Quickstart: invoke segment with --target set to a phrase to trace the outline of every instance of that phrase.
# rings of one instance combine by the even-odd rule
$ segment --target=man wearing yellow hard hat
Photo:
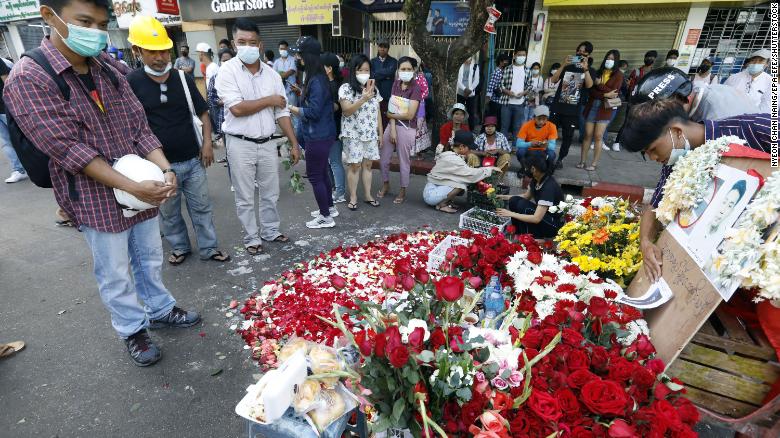
[[[136,56],[142,60],[144,66],[129,74],[127,78],[133,91],[143,106],[151,129],[163,145],[163,150],[177,176],[179,192],[160,208],[162,232],[172,249],[167,261],[173,265],[180,265],[192,253],[187,227],[182,214],[181,203],[182,194],[186,197],[188,210],[195,233],[200,259],[221,262],[230,261],[230,256],[218,248],[218,241],[213,221],[212,205],[208,193],[208,183],[205,168],[213,163],[212,130],[207,103],[197,89],[192,76],[171,67],[171,50],[173,44],[162,24],[157,19],[147,16],[136,16],[130,24],[128,39]]]

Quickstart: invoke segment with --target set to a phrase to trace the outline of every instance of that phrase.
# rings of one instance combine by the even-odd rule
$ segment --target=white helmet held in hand
[[[165,182],[164,174],[160,168],[152,162],[133,154],[129,154],[122,157],[114,162],[113,169],[134,181],[139,182],[148,180]],[[134,196],[124,191],[114,188],[114,193],[117,201],[122,208],[124,216],[129,218],[141,212],[155,207],[154,205],[141,201]]]

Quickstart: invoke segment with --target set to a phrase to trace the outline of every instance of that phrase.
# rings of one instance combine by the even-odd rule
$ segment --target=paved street
[[[266,245],[267,254],[252,258],[241,250],[241,231],[236,215],[225,168],[218,163],[208,171],[215,212],[215,220],[222,247],[230,250],[234,258],[230,263],[203,262],[192,256],[178,268],[165,264],[163,274],[165,282],[184,308],[194,307],[203,313],[204,324],[189,329],[156,331],[154,335],[163,350],[163,361],[149,368],[137,368],[131,363],[120,340],[116,336],[97,293],[90,252],[78,231],[54,226],[55,205],[51,191],[35,187],[29,182],[0,185],[0,249],[0,341],[23,340],[28,344],[25,350],[0,364],[0,437],[158,437],[173,433],[179,436],[208,437],[245,437],[244,423],[232,410],[258,372],[243,346],[241,338],[229,331],[238,316],[226,317],[231,298],[242,300],[259,285],[296,263],[343,243],[350,244],[364,242],[374,237],[427,225],[443,229],[457,228],[458,216],[438,213],[422,204],[421,193],[425,178],[414,175],[406,204],[397,207],[387,197],[379,209],[360,203],[359,212],[349,212],[342,203],[336,229],[308,230],[304,225],[315,205],[309,185],[303,194],[294,195],[284,187],[280,201],[283,229],[295,243]],[[393,183],[397,188],[397,174],[393,174]],[[8,168],[3,159],[0,168]]]

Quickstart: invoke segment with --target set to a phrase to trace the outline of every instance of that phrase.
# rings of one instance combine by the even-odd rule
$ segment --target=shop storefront
[[[127,58],[130,54],[130,45],[127,41],[129,27],[134,17],[138,15],[151,16],[157,19],[165,26],[169,36],[174,42],[174,53],[177,57],[179,48],[182,44],[186,44],[186,39],[182,30],[182,22],[177,1],[173,0],[137,0],[130,2],[117,0],[113,4],[113,12],[115,16],[116,27],[109,25],[109,32],[111,45],[125,52]]]
[[[0,47],[0,51],[7,51],[8,55],[14,59],[18,59],[23,52],[39,46],[44,34],[44,24],[40,17],[38,0],[3,0],[0,4],[0,25],[2,25],[4,47]]]

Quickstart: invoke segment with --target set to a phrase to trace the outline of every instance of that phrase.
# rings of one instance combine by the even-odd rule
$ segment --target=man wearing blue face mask
[[[691,121],[685,109],[673,98],[653,100],[632,106],[627,117],[623,130],[622,144],[630,151],[646,154],[651,159],[664,165],[658,184],[652,198],[651,205],[643,212],[640,225],[640,246],[644,256],[644,269],[650,280],[654,282],[661,276],[661,251],[654,243],[661,226],[656,219],[654,210],[663,198],[663,189],[675,163],[684,155],[708,141],[728,135],[733,135],[745,140],[748,147],[770,153],[771,134],[769,114],[748,114],[717,120],[704,120],[701,124]]]
[[[292,146],[290,152],[293,165],[298,162],[300,152],[297,139],[292,128],[285,88],[280,74],[261,62],[260,55],[262,48],[257,24],[248,18],[237,18],[233,28],[233,42],[238,56],[222,64],[216,80],[216,87],[219,97],[223,101],[225,118],[222,126],[225,138],[231,178],[235,189],[236,210],[245,232],[244,244],[249,254],[255,255],[263,251],[262,241],[289,242],[288,238],[279,231],[280,221],[277,205],[279,194],[279,161],[276,148],[286,136]],[[260,228],[256,220],[255,183],[259,188],[259,204]],[[285,136],[275,135],[277,123]]]
[[[731,86],[747,94],[753,103],[758,107],[761,112],[769,113],[770,111],[772,78],[765,70],[771,52],[765,48],[752,53],[745,62],[743,71],[739,73],[732,75],[726,80],[725,85]]]
[[[25,56],[16,65],[7,81],[4,95],[9,111],[24,135],[38,149],[50,157],[49,168],[55,197],[59,205],[82,232],[93,255],[94,271],[101,299],[111,315],[112,324],[118,335],[124,339],[128,353],[136,366],[148,366],[160,360],[161,353],[148,334],[147,328],[193,326],[201,320],[198,312],[181,310],[161,280],[162,248],[156,207],[176,194],[176,176],[162,151],[160,143],[150,129],[141,106],[122,74],[110,65],[110,57],[102,52],[108,39],[109,5],[108,0],[40,0],[40,14],[52,31],[31,56]],[[134,181],[112,167],[113,161],[137,154],[135,162],[164,176],[164,182],[148,180]],[[153,207],[140,211],[121,207],[115,194],[122,196],[121,191]]]

